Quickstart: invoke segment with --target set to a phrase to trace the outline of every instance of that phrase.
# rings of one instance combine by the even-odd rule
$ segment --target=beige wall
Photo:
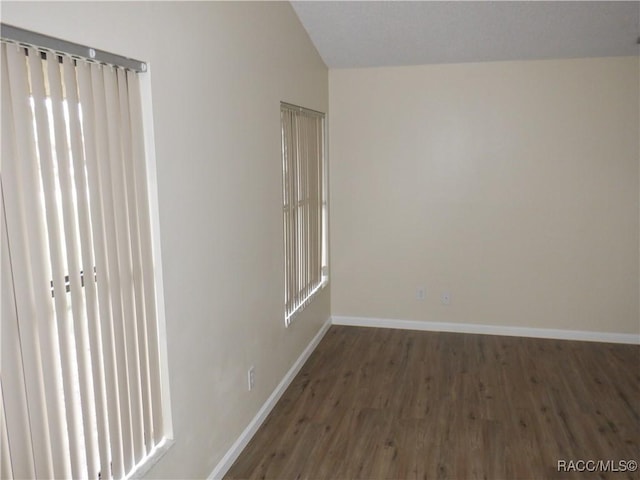
[[[330,71],[330,144],[332,315],[630,333],[639,333],[639,180],[638,57],[338,70]],[[440,295],[447,290],[453,294],[450,306],[440,304]],[[416,287],[426,286],[426,300],[416,301]]]
[[[328,102],[328,72],[288,3],[147,2],[2,3],[3,22],[150,62],[153,104],[169,362],[175,444],[148,475],[154,478],[205,478],[234,442],[329,315],[329,288],[325,290],[288,330],[284,326],[283,295],[283,267],[279,106],[281,100],[327,112]],[[246,391],[246,372],[251,363],[256,365],[256,390]]]

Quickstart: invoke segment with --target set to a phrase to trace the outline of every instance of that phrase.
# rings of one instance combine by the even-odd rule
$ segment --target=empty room
[[[637,479],[640,456],[640,3],[633,1],[418,1],[414,2],[270,1],[1,1],[0,283],[0,479],[183,479]]]

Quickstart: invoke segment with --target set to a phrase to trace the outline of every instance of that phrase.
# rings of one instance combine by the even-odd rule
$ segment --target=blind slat
[[[138,463],[146,453],[144,438],[143,389],[141,366],[141,358],[142,352],[146,352],[144,334],[139,328],[143,314],[142,302],[144,297],[142,285],[140,262],[140,246],[137,213],[137,200],[135,195],[134,174],[126,174],[126,166],[132,165],[133,147],[129,106],[130,102],[128,90],[128,75],[123,69],[117,69],[117,76],[121,136],[122,142],[123,164],[121,169],[122,185],[126,195],[129,264],[128,265],[128,278],[130,283],[128,300],[130,304],[131,317],[127,325],[127,336],[128,358],[132,359],[129,365],[129,374],[131,397],[134,463]]]
[[[0,472],[4,477],[13,478],[14,469],[17,477],[31,478],[35,477],[35,466],[32,452],[26,396],[26,380],[21,365],[21,355],[20,338],[17,329],[17,319],[16,306],[18,299],[14,290],[14,281],[9,256],[9,240],[6,227],[8,220],[5,214],[5,189],[2,181],[12,182],[7,188],[6,197],[16,200],[15,182],[17,178],[15,169],[8,165],[4,169],[4,178],[0,173],[0,244],[2,248],[0,255],[2,291],[0,318],[2,318],[2,329],[0,350],[1,354],[0,363],[6,371],[14,372],[14,375],[6,375],[1,381],[1,389],[7,387],[13,394],[6,398],[2,397],[3,430],[2,446],[2,468]],[[3,159],[15,158],[15,138],[11,128],[12,122],[11,98],[8,86],[10,82],[7,62],[6,45],[1,45],[1,74],[4,84],[0,105],[2,110],[0,123],[2,130],[1,154]],[[15,465],[11,463],[7,429],[11,428],[7,422],[16,423],[12,429],[18,432],[12,440],[13,447],[25,453],[15,460]],[[8,213],[13,216],[15,226],[17,204]],[[18,246],[16,254],[24,254],[22,246]],[[24,287],[20,296],[20,302],[24,303]],[[9,418],[4,414],[9,411]]]
[[[133,319],[130,284],[130,276],[128,234],[128,226],[125,193],[122,189],[122,157],[120,131],[118,124],[118,112],[119,102],[117,92],[116,70],[105,65],[102,69],[105,88],[105,107],[109,151],[108,162],[104,166],[103,186],[106,193],[108,218],[107,226],[111,248],[109,252],[110,262],[110,273],[114,288],[121,295],[116,295],[114,305],[114,338],[117,363],[117,372],[122,438],[123,459],[125,472],[130,470],[134,467],[133,439],[130,380],[129,366],[133,360],[128,354],[129,340],[127,333],[127,326]]]
[[[125,349],[127,361],[127,379],[132,441],[131,447],[132,467],[144,456],[144,446],[142,430],[142,405],[139,362],[137,322],[137,310],[135,302],[134,264],[136,260],[133,256],[134,246],[132,226],[135,230],[132,219],[136,205],[132,189],[129,188],[124,165],[131,165],[131,142],[126,73],[120,69],[115,69],[110,91],[112,97],[116,102],[109,116],[110,125],[114,130],[114,139],[120,146],[119,155],[111,155],[115,185],[119,186],[115,192],[118,233],[119,267],[123,296]]]
[[[301,278],[300,245],[301,235],[300,208],[299,204],[300,198],[300,166],[301,154],[299,142],[296,142],[300,135],[300,131],[299,118],[292,113],[293,121],[292,145],[293,159],[292,164],[293,186],[292,190],[293,194],[294,206],[293,222],[294,228],[294,250],[293,255],[295,268],[293,277],[294,281],[293,293],[294,299],[294,303],[292,306],[292,314],[300,297]]]
[[[24,50],[13,46],[5,46],[7,75],[3,77],[3,113],[10,107],[12,116],[6,122],[3,118],[3,129],[15,124],[25,127],[12,129],[7,137],[3,135],[3,150],[13,140],[13,151],[7,156],[3,155],[3,175],[8,235],[12,248],[12,261],[22,268],[14,268],[14,276],[17,309],[32,320],[21,325],[19,339],[22,351],[27,393],[31,407],[29,411],[31,423],[36,476],[54,477],[53,441],[58,439],[58,435],[51,436],[49,418],[58,419],[56,408],[49,408],[45,379],[54,373],[49,369],[45,369],[44,365],[50,366],[52,361],[51,342],[40,340],[39,328],[47,329],[52,322],[49,281],[50,275],[45,263],[46,246],[42,234],[43,216],[37,170],[37,156],[29,96],[28,77]],[[56,387],[56,378],[48,378],[48,385]],[[20,162],[6,161],[6,159],[21,158]]]
[[[71,287],[78,294],[80,279],[79,268],[73,247],[75,216],[71,195],[68,150],[60,65],[56,59],[47,61],[45,73],[49,88],[48,101],[50,105],[50,139],[53,145],[44,147],[51,149],[51,163],[41,162],[41,172],[44,186],[49,237],[50,253],[54,274],[54,296],[58,330],[58,335],[64,393],[64,401],[72,476],[76,478],[86,476],[86,455],[79,393],[76,389],[78,377],[75,338],[70,298],[66,290],[66,277]]]
[[[93,277],[93,268],[94,264],[89,230],[88,203],[81,132],[75,67],[70,58],[65,56],[62,64],[67,106],[70,157],[61,164],[61,186],[65,217],[65,231],[70,232],[67,243],[69,264],[70,290],[74,323],[74,329],[81,401],[86,475],[90,478],[97,478],[99,471],[99,456],[97,415],[95,407],[96,401],[94,378],[101,379],[101,374],[98,363],[94,364],[95,357],[90,356],[92,349],[89,330],[96,324],[95,285]],[[76,194],[75,200],[73,194],[74,189]]]
[[[308,291],[308,284],[307,269],[308,265],[306,256],[308,251],[307,244],[308,239],[307,228],[308,219],[307,218],[307,171],[308,155],[306,137],[307,139],[307,119],[303,114],[298,117],[299,132],[298,130],[299,158],[299,171],[298,175],[299,181],[299,187],[298,198],[300,207],[298,220],[299,224],[299,248],[300,278],[298,290],[298,294],[302,299],[306,298]]]
[[[146,155],[144,143],[144,134],[142,117],[140,85],[138,77],[130,74],[128,80],[130,115],[132,137],[132,171],[135,181],[135,187],[137,199],[137,212],[140,231],[140,242],[148,247],[142,248],[140,259],[142,271],[144,298],[144,328],[148,358],[156,360],[146,362],[148,379],[149,403],[146,410],[147,422],[152,421],[152,432],[145,432],[154,443],[146,445],[148,450],[160,443],[164,435],[164,429],[162,409],[162,384],[160,370],[159,334],[157,321],[156,294],[154,275],[153,247],[149,205],[149,193],[147,184]]]
[[[292,250],[291,243],[291,217],[290,213],[293,208],[290,185],[290,135],[291,125],[289,112],[283,111],[281,114],[283,125],[282,139],[283,151],[283,185],[286,208],[284,214],[285,248],[284,256],[285,260],[285,317],[288,321],[292,299],[290,283],[292,278],[291,271],[291,254]]]
[[[40,172],[35,173],[41,177],[36,181],[42,183],[41,187],[44,194],[44,210],[45,224],[39,223],[34,229],[42,229],[42,225],[46,225],[46,233],[42,236],[48,246],[48,260],[44,261],[50,274],[43,278],[52,278],[54,292],[58,293],[54,298],[54,310],[49,312],[46,328],[41,330],[41,346],[45,343],[50,361],[45,364],[45,370],[49,370],[50,374],[45,374],[45,381],[49,411],[56,420],[49,422],[54,443],[53,448],[54,471],[59,478],[76,474],[73,467],[77,465],[77,458],[70,453],[69,422],[71,414],[65,407],[64,401],[57,392],[61,386],[65,397],[70,397],[71,393],[67,375],[60,375],[64,364],[65,370],[69,364],[66,340],[67,306],[60,234],[57,203],[55,188],[53,147],[50,136],[51,128],[48,117],[47,96],[45,91],[43,63],[39,54],[33,49],[29,49],[28,59],[35,119]]]
[[[296,219],[297,215],[298,201],[296,190],[296,176],[297,148],[295,144],[295,117],[293,112],[288,111],[290,125],[289,130],[289,175],[288,182],[291,208],[289,217],[290,225],[290,257],[289,255],[290,269],[289,285],[290,293],[290,302],[288,315],[292,315],[295,309],[296,299],[298,261],[297,263],[297,224]]]
[[[108,418],[111,443],[111,465],[113,476],[120,479],[125,473],[125,457],[130,445],[130,422],[126,386],[126,367],[124,355],[124,339],[122,331],[123,314],[118,271],[118,253],[117,249],[113,194],[110,165],[110,155],[113,154],[107,122],[106,78],[101,65],[91,64],[93,99],[97,161],[96,170],[102,210],[104,249],[103,253],[104,267],[98,271],[98,286],[108,285],[108,297],[103,301],[108,302],[110,309],[110,322],[105,325],[102,336],[106,370],[110,373],[107,377]],[[126,401],[120,402],[124,396]]]
[[[309,260],[311,268],[310,272],[310,276],[313,281],[316,279],[317,271],[315,248],[317,242],[316,221],[317,214],[316,191],[316,176],[317,162],[312,162],[309,168],[309,209],[310,213],[309,222]],[[310,149],[314,158],[318,155],[316,139],[316,123],[315,119],[311,118],[310,133],[310,137],[311,145]]]
[[[6,227],[2,192],[0,189],[0,245],[3,249],[0,253],[2,265],[10,268],[2,268],[1,274],[2,290],[2,298],[0,315],[2,319],[1,352],[0,364],[5,372],[12,372],[12,375],[5,375],[0,379],[2,420],[2,437],[1,441],[2,457],[1,478],[35,478],[35,471],[29,424],[28,406],[24,372],[22,367],[20,342],[15,340],[19,338],[14,288],[8,248],[9,244]],[[13,432],[10,446],[8,440],[8,429]],[[11,448],[17,453],[12,460],[11,456]],[[3,155],[5,149],[3,144]]]
[[[305,230],[306,250],[305,254],[306,258],[307,270],[306,281],[307,285],[305,298],[311,294],[313,277],[312,272],[313,266],[311,256],[312,235],[311,188],[311,180],[312,165],[314,162],[314,156],[312,139],[310,136],[313,124],[312,119],[307,117],[306,134],[309,139],[307,146],[307,156],[305,170],[306,192],[305,191],[306,209]]]
[[[0,478],[10,480],[14,478],[13,467],[11,460],[11,456],[8,435],[8,429],[6,419],[4,404],[4,387],[0,378]],[[30,478],[26,476],[22,478]]]
[[[133,298],[136,322],[131,322],[131,330],[135,332],[134,356],[137,360],[134,366],[135,383],[134,387],[136,412],[133,418],[136,423],[134,430],[134,453],[137,460],[141,459],[148,451],[152,444],[150,440],[151,424],[150,394],[148,381],[147,340],[144,316],[144,284],[142,274],[142,246],[140,238],[139,218],[138,213],[139,209],[135,183],[135,173],[125,176],[128,207],[131,248]],[[126,165],[133,165],[133,159],[135,146],[131,128],[130,102],[128,81],[136,81],[135,76],[126,74],[123,70],[118,70],[118,83],[124,159]]]
[[[83,237],[85,242],[91,238],[94,247],[95,273],[96,283],[85,281],[86,292],[89,308],[88,314],[96,319],[89,323],[89,329],[94,377],[94,392],[97,426],[97,434],[100,456],[99,471],[102,479],[112,478],[112,458],[111,445],[120,441],[117,418],[117,398],[114,388],[116,384],[114,376],[113,353],[111,346],[111,318],[110,297],[106,255],[105,239],[98,167],[98,146],[96,136],[96,130],[92,66],[83,62],[77,65],[78,88],[82,109],[85,166],[82,171],[86,169],[88,190],[95,194],[90,198],[87,192],[84,197],[89,199],[90,211],[90,218],[83,219]],[[83,248],[85,263],[92,260]],[[114,412],[109,416],[108,411]]]
[[[281,117],[283,125],[282,129],[283,163],[283,192],[286,207],[284,213],[285,251],[284,250],[285,270],[285,319],[288,320],[292,298],[290,285],[291,279],[291,222],[290,213],[293,207],[290,186],[290,176],[289,172],[290,168],[290,116],[288,111],[281,111]]]

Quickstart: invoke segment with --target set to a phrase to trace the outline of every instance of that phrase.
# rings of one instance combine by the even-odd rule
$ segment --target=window
[[[315,295],[328,281],[326,234],[327,229],[326,172],[324,149],[325,142],[324,133],[325,115],[321,113],[288,104],[281,103],[282,154],[283,168],[284,236],[285,280],[285,324],[289,325],[293,317],[307,305]]]
[[[5,478],[126,478],[165,448],[170,434],[165,359],[161,354],[158,273],[154,269],[157,241],[153,238],[140,84],[140,72],[2,39],[2,97],[1,244],[2,288],[2,355],[0,435],[0,477]]]

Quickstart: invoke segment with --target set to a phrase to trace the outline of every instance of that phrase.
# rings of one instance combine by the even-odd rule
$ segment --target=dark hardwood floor
[[[615,479],[640,478],[637,471],[558,472],[558,461],[565,460],[567,468],[592,469],[595,465],[578,461],[613,460],[609,470],[625,470],[620,461],[640,461],[640,346],[629,345],[477,335],[333,326],[230,470],[225,478],[322,479],[495,479],[598,478]]]

